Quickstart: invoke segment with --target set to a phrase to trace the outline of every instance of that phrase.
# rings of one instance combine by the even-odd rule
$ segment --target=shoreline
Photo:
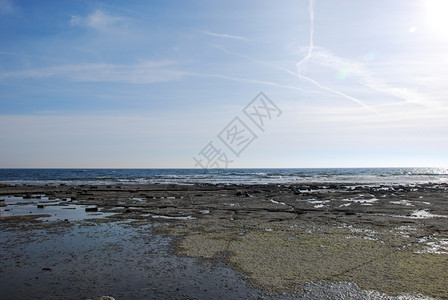
[[[7,196],[22,197],[21,206],[34,207],[44,199],[52,205],[45,206],[38,212],[44,214],[52,208],[66,209],[70,206],[97,208],[99,222],[128,223],[136,227],[157,225],[156,232],[175,238],[172,248],[178,256],[216,261],[240,272],[246,280],[266,293],[278,296],[285,292],[306,297],[307,286],[313,286],[310,291],[331,290],[335,284],[361,294],[363,290],[374,290],[393,296],[405,294],[422,295],[444,299],[448,297],[445,287],[448,271],[448,188],[448,184],[378,185],[373,186],[341,183],[298,184],[226,185],[218,184],[176,185],[172,184],[110,185],[8,186],[0,184],[0,198],[8,201]],[[6,216],[4,210],[0,217],[1,231],[16,230],[51,230],[85,222],[95,223],[92,221],[72,220],[47,221],[39,215]],[[385,297],[378,293],[377,298]]]

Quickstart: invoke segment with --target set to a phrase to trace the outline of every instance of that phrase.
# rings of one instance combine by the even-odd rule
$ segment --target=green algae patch
[[[354,269],[339,278],[343,280],[356,282],[362,289],[374,289],[382,291],[392,295],[396,295],[407,292],[420,293],[428,296],[448,299],[448,291],[447,287],[448,279],[448,256],[441,254],[418,254],[410,252],[404,252],[398,251],[380,259],[374,260],[370,263]]]
[[[194,257],[209,258],[213,258],[219,255],[220,253],[228,251],[230,243],[232,239],[225,232],[220,234],[203,234],[188,235],[178,242],[177,246],[179,254]]]
[[[337,232],[333,234],[327,233],[300,234],[293,236],[284,232],[261,232],[252,232],[244,236],[239,240],[232,243],[229,249],[232,254],[230,261],[239,269],[245,273],[251,274],[250,279],[256,283],[266,286],[273,290],[289,290],[295,286],[303,283],[326,280],[338,280],[337,276],[344,273],[373,259],[377,259],[388,253],[389,249],[382,244],[370,240],[349,238]],[[269,280],[273,280],[274,284],[269,284]]]
[[[446,289],[446,280],[448,276],[448,256],[441,254],[416,254],[422,247],[398,235],[389,228],[365,228],[341,227],[294,221],[260,223],[246,222],[236,222],[232,229],[228,226],[220,227],[215,224],[210,227],[205,226],[204,221],[197,221],[184,226],[168,226],[162,229],[166,233],[180,237],[176,245],[178,254],[200,258],[221,258],[221,253],[226,253],[225,260],[244,274],[248,280],[270,292],[296,291],[305,283],[322,281],[337,282],[353,282],[364,289],[381,291],[393,295],[412,293],[444,298],[448,297]],[[201,230],[207,227],[207,231]]]

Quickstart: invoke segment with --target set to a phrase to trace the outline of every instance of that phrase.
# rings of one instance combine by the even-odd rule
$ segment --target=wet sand
[[[148,297],[178,299],[233,298],[298,299],[391,299],[395,296],[407,295],[406,299],[431,297],[447,299],[448,265],[448,184],[430,184],[411,186],[368,186],[332,184],[282,185],[153,185],[73,186],[0,186],[0,228],[1,236],[0,292],[3,299],[50,299],[93,298],[108,294],[119,299],[144,299]]]

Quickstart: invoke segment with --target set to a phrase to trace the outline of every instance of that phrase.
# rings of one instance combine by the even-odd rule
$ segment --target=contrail
[[[379,112],[365,104],[360,100],[356,98],[333,89],[322,85],[318,82],[306,76],[304,76],[300,74],[296,74],[296,76],[311,83],[315,85],[321,89],[326,90],[330,92],[340,96],[357,103],[366,109],[376,113],[378,113]]]
[[[207,31],[199,31],[201,32],[208,35],[213,36],[226,38],[242,40],[248,40],[247,38],[240,36],[230,34],[222,33],[218,33]]]
[[[306,76],[302,75],[300,71],[300,66],[311,58],[313,52],[314,44],[314,22],[315,18],[314,5],[314,0],[309,0],[309,5],[308,7],[310,23],[309,40],[308,52],[306,56],[296,63],[297,73],[293,73],[295,76],[303,80],[305,80],[315,85],[321,89],[325,90],[354,102],[371,111],[378,113],[377,111],[365,104],[360,100],[356,98],[343,93],[339,91],[323,85],[318,82],[318,81]],[[292,73],[288,70],[283,70],[289,72],[287,73]]]
[[[259,61],[249,56],[232,51],[229,50],[217,45],[212,45],[224,52],[234,55],[239,56],[252,61],[256,63],[280,70],[301,79],[311,83],[321,89],[332,93],[342,97],[348,100],[352,101],[373,112],[378,113],[377,111],[365,104],[360,100],[354,97],[345,94],[341,92],[325,86],[321,84],[317,81],[309,77],[300,74],[299,70],[296,72],[261,61]],[[301,60],[302,62],[305,58]],[[280,86],[282,85],[277,85]]]
[[[229,50],[217,45],[212,45],[215,47],[229,54],[236,55],[260,64],[283,71],[300,79],[311,83],[322,90],[335,94],[346,99],[354,102],[360,105],[364,108],[373,112],[378,113],[375,109],[371,108],[362,101],[356,98],[339,91],[323,85],[317,81],[311,78],[301,74],[300,69],[300,65],[304,63],[311,58],[313,52],[314,44],[314,0],[310,0],[308,8],[310,21],[309,41],[308,52],[306,56],[296,63],[297,73],[290,70],[257,60],[249,56],[232,51]]]
[[[356,103],[364,108],[377,114],[379,114],[379,112],[362,101],[354,97],[324,85],[318,81],[302,74],[301,73],[301,66],[309,60],[313,56],[322,63],[322,53],[316,50],[314,43],[314,37],[315,10],[314,8],[315,0],[309,0],[308,10],[309,14],[309,42],[307,54],[296,63],[296,72],[272,64],[257,60],[252,57],[226,49],[226,48],[216,45],[213,46],[226,53],[242,57],[258,64],[264,65],[285,72],[298,78],[301,80],[306,81],[316,86],[321,90],[334,94]],[[354,70],[357,75],[361,77],[361,84],[377,91],[386,93],[398,98],[406,100],[406,102],[413,102],[421,104],[428,105],[428,101],[422,102],[425,97],[409,89],[401,89],[390,87],[373,79],[373,77],[368,73],[361,69],[362,70]],[[265,84],[288,88],[294,88],[290,86],[287,86],[272,82],[264,81],[260,81],[243,78],[221,76],[221,78],[251,82],[257,82]],[[324,65],[334,68],[339,68],[339,64],[332,62],[324,61]],[[324,53],[325,54],[323,58],[328,60],[328,54]],[[342,65],[348,62],[341,61]],[[213,76],[219,77],[215,73]],[[334,56],[329,57],[334,59]]]
[[[296,65],[296,66],[299,71],[299,66],[303,63],[307,61],[311,57],[314,46],[314,0],[310,0],[309,3],[308,11],[309,11],[310,24],[309,41],[308,54],[299,61]]]

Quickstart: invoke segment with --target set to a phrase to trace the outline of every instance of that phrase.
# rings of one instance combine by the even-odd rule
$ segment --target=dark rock
[[[86,207],[85,210],[87,212],[98,212],[98,207],[94,206],[96,207]]]

